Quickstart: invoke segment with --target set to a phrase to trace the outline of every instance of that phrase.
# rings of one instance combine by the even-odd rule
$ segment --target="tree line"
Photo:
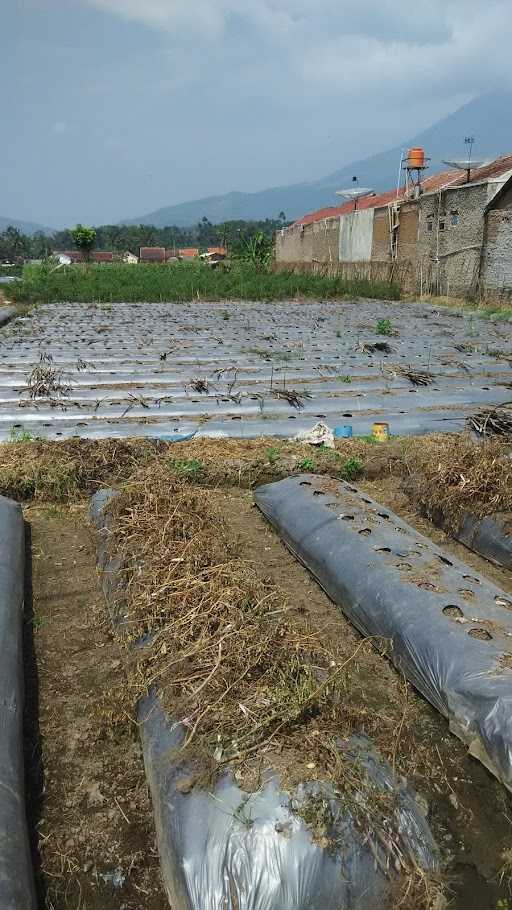
[[[161,228],[145,225],[102,225],[95,228],[95,248],[99,250],[110,250],[120,252],[129,251],[137,255],[141,246],[157,246],[173,249],[193,246],[203,250],[210,246],[225,246],[233,255],[242,254],[258,238],[264,237],[270,239],[275,232],[287,224],[285,213],[281,212],[277,219],[228,221],[221,224],[213,224],[205,217],[195,225],[185,228],[170,226]],[[75,248],[72,228],[56,232],[50,236],[40,233],[26,235],[14,227],[9,227],[0,234],[0,261],[16,261],[28,259],[41,259],[55,252]]]

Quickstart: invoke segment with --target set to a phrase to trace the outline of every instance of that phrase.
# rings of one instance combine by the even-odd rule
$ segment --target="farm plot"
[[[393,434],[404,435],[460,430],[466,417],[481,406],[502,404],[510,400],[512,347],[508,327],[452,312],[438,312],[418,304],[389,304],[373,300],[337,303],[185,303],[181,304],[47,305],[12,323],[0,333],[0,439],[25,435],[53,438],[78,436],[89,438],[186,435],[247,437],[268,436],[290,437],[324,419],[331,426],[351,423],[355,434],[369,434],[374,421],[387,420]]]
[[[510,794],[482,766],[370,640],[363,640],[256,510],[249,486],[298,472],[306,446],[231,439],[172,444],[120,440],[17,443],[4,446],[3,491],[26,500],[25,517],[31,529],[32,577],[27,576],[27,633],[34,650],[26,649],[28,805],[40,904],[56,910],[95,908],[163,910],[168,904],[161,881],[152,817],[158,815],[158,791],[151,807],[145,782],[135,704],[154,682],[168,712],[187,719],[189,741],[183,755],[198,762],[197,780],[181,780],[180,800],[196,800],[216,782],[212,761],[228,762],[246,796],[225,815],[225,805],[210,797],[207,802],[235,827],[234,842],[258,830],[260,776],[273,766],[285,785],[337,775],[341,768],[329,762],[331,736],[368,735],[397,778],[413,787],[439,849],[441,880],[411,877],[408,859],[399,852],[401,875],[388,880],[400,890],[392,908],[432,908],[438,883],[456,910],[493,910],[510,902]],[[419,516],[401,489],[402,460],[430,443],[411,439],[373,446],[363,441],[338,441],[335,456],[315,451],[307,470],[325,471],[330,457],[332,474],[348,452],[365,452],[363,490],[469,564],[473,582],[486,576],[510,596],[510,574],[463,550]],[[87,522],[87,495],[111,485],[121,492],[109,529],[107,554],[126,563],[126,590],[119,603],[103,602],[99,583],[108,584],[108,574],[95,577],[95,555],[100,538]],[[324,844],[326,816],[315,805],[303,818],[320,845]],[[157,629],[158,633],[133,662],[132,643]],[[384,859],[394,863],[396,841],[385,836]],[[351,799],[350,776],[340,790]],[[464,631],[449,615],[446,628]],[[115,622],[115,615],[129,617],[126,627]],[[484,498],[488,505],[496,499],[491,489]],[[362,833],[368,833],[368,820],[361,816]],[[482,448],[499,453],[498,442]],[[385,800],[381,805],[385,817],[391,808]]]

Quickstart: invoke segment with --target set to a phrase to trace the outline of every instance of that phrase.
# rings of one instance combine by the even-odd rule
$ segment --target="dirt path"
[[[27,777],[30,820],[40,866],[37,875],[40,907],[57,910],[165,910],[169,907],[161,885],[151,812],[136,729],[126,722],[109,732],[99,718],[103,696],[124,681],[120,656],[103,619],[104,609],[96,575],[94,535],[87,522],[86,507],[31,506],[25,513],[32,545],[32,581],[28,572],[28,607],[33,619],[26,629],[27,701]]]
[[[449,858],[448,874],[451,881],[453,903],[450,910],[491,910],[512,906],[511,895],[505,882],[500,883],[501,853],[512,846],[512,798],[478,761],[471,758],[460,741],[450,733],[446,721],[410,686],[406,685],[385,658],[371,650],[364,660],[350,667],[347,688],[347,704],[365,725],[365,711],[371,724],[375,713],[381,717],[383,729],[392,720],[395,700],[403,710],[404,723],[400,737],[389,744],[396,753],[398,769],[406,773],[419,793],[427,800],[431,826],[445,858]],[[352,653],[360,640],[359,635],[334,606],[306,570],[294,559],[254,506],[251,492],[232,490],[218,495],[223,513],[239,536],[244,556],[256,562],[260,572],[286,592],[299,624],[307,616],[318,635],[347,654]],[[479,570],[485,574],[485,561],[476,558]],[[498,583],[495,570],[488,573]],[[386,736],[380,744],[385,750]],[[375,484],[372,493],[378,498]],[[425,534],[428,522],[421,529]],[[500,905],[498,900],[509,901]]]

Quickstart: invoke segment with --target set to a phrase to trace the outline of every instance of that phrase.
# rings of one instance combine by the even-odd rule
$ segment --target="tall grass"
[[[7,276],[17,277],[21,277],[23,268],[23,266],[18,264],[10,265],[0,264],[0,277]]]
[[[255,300],[279,300],[306,297],[317,298],[370,297],[382,299],[399,299],[399,289],[389,283],[374,283],[364,280],[350,281],[339,278],[304,274],[275,273],[257,270],[248,264],[236,263],[229,269],[212,270],[203,264],[179,264],[164,265],[92,264],[88,266],[74,265],[53,269],[45,264],[25,266],[21,280],[9,286],[9,297],[19,303],[56,302],[145,302],[236,299]]]

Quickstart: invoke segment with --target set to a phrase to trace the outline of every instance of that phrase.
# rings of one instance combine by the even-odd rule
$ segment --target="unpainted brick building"
[[[483,289],[511,294],[512,290],[512,177],[486,207],[486,220],[481,265],[481,282]]]

